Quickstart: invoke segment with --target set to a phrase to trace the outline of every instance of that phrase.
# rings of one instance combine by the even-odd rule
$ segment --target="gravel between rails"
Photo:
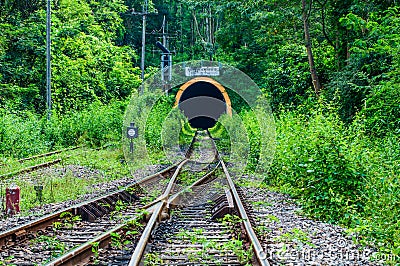
[[[265,189],[253,188],[243,188],[247,203],[253,207],[253,212],[258,233],[266,254],[271,265],[284,265],[289,266],[312,265],[333,265],[337,266],[372,265],[384,265],[376,261],[369,261],[376,250],[366,247],[362,249],[360,245],[355,245],[352,240],[352,236],[346,235],[345,229],[339,226],[313,220],[302,216],[297,213],[302,209],[287,195],[269,191]]]
[[[95,192],[83,195],[77,199],[57,203],[45,204],[36,207],[29,210],[26,215],[18,215],[11,217],[6,217],[0,220],[0,232],[2,232],[37,219],[42,216],[55,212],[104,194],[112,191],[132,183],[134,179],[150,175],[150,174],[155,173],[165,168],[165,165],[152,165],[145,169],[141,169],[135,172],[131,177],[127,177],[120,179],[107,182],[102,182],[92,185],[87,190]],[[61,176],[66,173],[69,172],[75,176],[81,178],[102,178],[102,173],[98,170],[83,166],[75,165],[68,165],[63,167],[55,166],[39,170],[34,173],[35,176],[42,174],[45,175],[55,175]],[[30,179],[29,178],[33,173],[22,175],[18,178]]]

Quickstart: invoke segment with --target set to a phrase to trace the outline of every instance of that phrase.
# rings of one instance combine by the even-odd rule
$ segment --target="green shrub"
[[[400,255],[400,224],[398,220],[400,213],[398,204],[400,200],[400,184],[399,180],[400,166],[400,140],[398,134],[387,132],[385,137],[379,138],[373,138],[369,133],[370,121],[368,117],[360,116],[351,124],[344,124],[334,109],[322,105],[309,115],[305,115],[301,112],[282,112],[277,122],[277,148],[273,165],[267,181],[282,191],[290,193],[299,199],[306,214],[331,222],[343,224],[350,227],[350,231],[357,232],[359,242],[375,245],[381,252]]]
[[[150,150],[157,151],[162,151],[162,137],[161,139],[163,124],[167,117],[170,112],[171,112],[175,98],[171,95],[168,97],[162,97],[157,100],[151,110],[147,119],[146,124],[145,133],[146,145]]]
[[[343,124],[337,115],[332,110],[321,107],[310,116],[302,115],[296,112],[282,114],[277,123],[277,148],[269,182],[275,185],[282,186],[289,185],[294,195],[300,198],[304,204],[304,210],[316,217],[331,221],[339,221],[348,224],[352,214],[363,209],[359,198],[363,180],[363,174],[357,170],[357,158],[352,156],[350,143],[353,136],[347,134]]]
[[[11,114],[3,110],[0,114],[0,153],[6,156],[24,157],[29,155],[43,152],[47,150],[47,144],[43,136],[40,131],[40,121],[38,117],[32,113],[26,112],[23,117],[15,114]]]
[[[79,112],[72,112],[67,115],[61,116],[53,115],[51,120],[47,121],[46,117],[42,117],[28,112],[23,115],[19,114],[12,114],[4,110],[0,111],[0,151],[4,156],[21,158],[55,149],[82,144],[88,144],[91,146],[99,146],[111,141],[117,141],[121,139],[122,118],[126,103],[124,102],[114,102],[108,105],[104,105],[99,103],[94,103],[84,110]]]
[[[399,83],[393,82],[388,82],[376,87],[375,90],[366,102],[366,108],[362,112],[366,118],[366,128],[370,134],[376,136],[380,137],[391,133],[400,134],[400,87]]]

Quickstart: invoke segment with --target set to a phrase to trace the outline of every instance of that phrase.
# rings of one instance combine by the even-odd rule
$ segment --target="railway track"
[[[249,217],[234,183],[224,163],[220,158],[216,150],[215,144],[208,133],[208,137],[215,154],[214,159],[218,160],[218,165],[220,172],[220,177],[209,180],[209,176],[200,179],[188,188],[168,197],[169,190],[165,191],[163,202],[158,202],[134,251],[128,264],[129,266],[146,265],[269,265],[260,243],[252,227]],[[169,222],[159,223],[159,218],[163,211],[171,213],[174,209],[178,210],[171,217]],[[230,228],[226,225],[230,223]],[[181,200],[185,198],[190,200]]]
[[[64,160],[72,156],[68,154],[61,156],[57,158],[50,158],[55,155],[59,155],[69,151],[73,151],[85,147],[83,146],[76,146],[64,149],[50,152],[29,157],[20,159],[17,162],[18,164],[14,166],[17,170],[4,173],[0,174],[0,181],[9,181],[18,176],[36,171],[42,169],[47,168],[59,164]],[[106,148],[112,144],[108,144],[101,147],[97,148],[90,149],[89,151],[100,150]],[[30,163],[31,161],[31,165],[23,166]],[[45,160],[49,157],[50,159]]]
[[[204,132],[197,133],[187,153],[187,158],[163,171],[138,181],[120,190],[72,207],[19,227],[0,234],[0,259],[12,265],[180,265],[269,265],[263,256],[260,245],[252,227],[249,217],[233,182],[224,163],[220,158],[210,135]],[[144,205],[145,192],[162,192],[153,201]],[[194,177],[190,178],[189,171]]]
[[[166,169],[151,176],[146,177],[131,184],[121,189],[57,212],[40,218],[36,220],[0,233],[0,261],[5,261],[9,264],[13,265],[41,265],[54,255],[52,252],[63,253],[69,249],[89,240],[103,232],[109,230],[116,226],[114,217],[125,220],[134,214],[137,209],[144,204],[139,201],[139,197],[143,195],[140,185],[145,186],[152,183],[156,183],[159,189],[163,189],[164,184],[160,181],[168,178],[172,171],[173,173],[178,166],[174,165]],[[21,250],[31,251],[30,246],[42,243],[52,244],[34,252],[29,252],[20,257]],[[79,232],[87,232],[84,238],[74,237],[74,235],[79,235]],[[33,239],[42,239],[40,243]],[[68,243],[69,236],[72,237]],[[67,231],[63,230],[67,227]]]
[[[100,172],[84,166],[74,165],[64,165],[68,158],[74,155],[81,155],[85,153],[106,148],[112,144],[110,144],[97,148],[80,150],[83,146],[77,146],[24,158],[17,161],[9,162],[4,168],[0,169],[0,220],[8,216],[5,212],[5,188],[16,184],[23,187],[26,185],[28,186],[33,186],[36,191],[36,200],[42,205],[42,199],[44,183],[51,187],[52,185],[52,179],[56,176],[62,178],[70,173],[74,176],[78,177],[82,177],[90,175],[99,175]],[[29,189],[24,189],[21,193],[21,198],[29,196]],[[5,229],[1,226],[0,226],[0,231]],[[70,153],[71,151],[79,150],[77,152]]]

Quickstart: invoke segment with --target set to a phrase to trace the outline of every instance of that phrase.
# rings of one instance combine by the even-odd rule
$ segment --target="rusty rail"
[[[64,149],[59,150],[46,153],[32,156],[30,157],[19,159],[18,162],[21,163],[25,161],[32,160],[39,158],[51,156],[52,155],[61,153],[66,151],[75,150],[79,148],[80,148],[84,147],[82,145],[80,146],[76,146]]]
[[[57,159],[52,161],[51,161],[43,163],[28,167],[22,169],[17,171],[1,175],[0,176],[0,180],[1,180],[25,173],[29,173],[37,170],[43,168],[48,167],[59,163],[63,160],[60,158]]]
[[[266,254],[263,249],[259,240],[251,224],[243,203],[242,202],[238,193],[235,185],[233,181],[225,164],[217,150],[217,156],[219,159],[225,175],[228,182],[229,188],[233,198],[236,208],[238,212],[247,235],[254,252],[254,255],[258,265],[265,266],[270,266],[269,262],[268,262]],[[206,130],[216,150],[216,145],[208,130]]]
[[[151,233],[157,222],[172,190],[176,182],[177,177],[180,171],[184,164],[188,162],[188,159],[186,159],[180,163],[170,181],[166,189],[163,194],[160,198],[159,201],[154,207],[152,215],[137,245],[129,263],[129,266],[137,266],[139,265],[144,252],[145,248],[150,237]]]
[[[0,248],[5,245],[8,241],[12,241],[21,236],[29,232],[34,232],[51,224],[60,220],[60,215],[65,212],[70,212],[75,215],[80,214],[81,210],[87,206],[92,205],[88,210],[93,210],[93,206],[100,202],[106,202],[108,198],[115,197],[127,197],[122,195],[130,189],[145,182],[157,177],[168,173],[176,167],[177,167],[177,163],[167,168],[154,174],[141,179],[134,182],[130,184],[119,190],[110,193],[81,203],[59,211],[55,213],[50,214],[26,224],[16,227],[0,233]],[[92,220],[96,217],[88,217],[87,216],[88,220]]]

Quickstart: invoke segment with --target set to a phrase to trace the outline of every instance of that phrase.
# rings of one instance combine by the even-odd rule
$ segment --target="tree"
[[[312,7],[312,0],[310,0],[309,7],[307,11],[306,0],[302,0],[302,17],[304,26],[305,46],[306,46],[308,59],[312,81],[315,92],[317,96],[320,94],[321,88],[314,61],[314,57],[312,51],[312,44],[310,36],[309,21],[309,19]]]

